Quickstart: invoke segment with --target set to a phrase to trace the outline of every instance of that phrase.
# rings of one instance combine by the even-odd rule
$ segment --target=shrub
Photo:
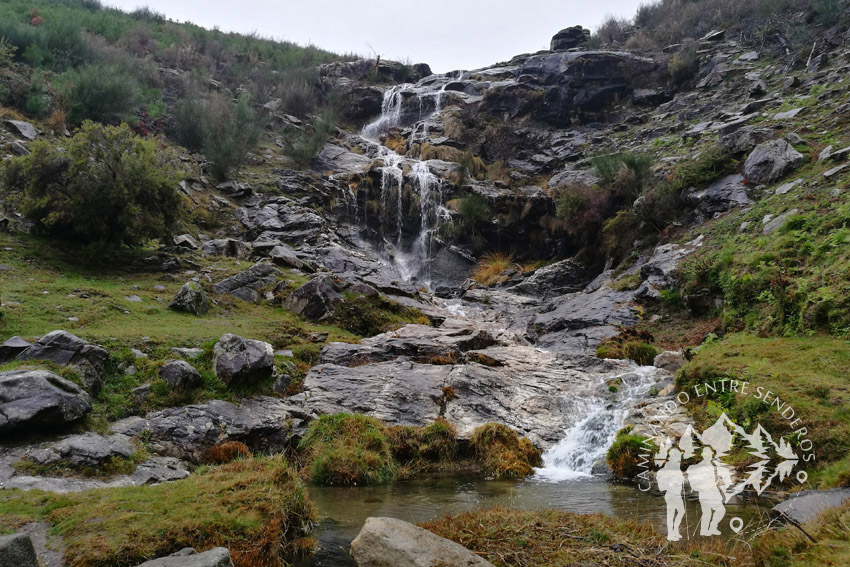
[[[336,129],[336,114],[331,111],[326,111],[321,116],[312,126],[312,128],[308,128],[295,134],[290,144],[290,155],[293,159],[298,167],[302,169],[308,168],[311,164],[313,160]]]
[[[618,431],[614,442],[606,454],[606,461],[610,468],[614,477],[619,480],[635,479],[639,474],[646,469],[647,463],[651,463],[652,455],[656,452],[656,448],[647,437],[631,433],[632,429],[630,425]]]
[[[695,47],[689,47],[680,51],[673,55],[668,64],[668,70],[673,80],[676,85],[682,85],[696,75],[699,70],[699,59]]]
[[[209,449],[206,456],[206,461],[215,464],[222,464],[231,462],[240,459],[249,459],[252,455],[250,449],[244,443],[236,441],[232,441],[216,445]]]
[[[79,124],[86,120],[112,124],[120,122],[132,109],[136,102],[139,86],[135,78],[118,65],[88,65],[66,74],[65,78],[70,87],[67,94],[69,105],[69,118],[72,123]]]
[[[377,484],[387,482],[396,478],[398,474],[396,464],[391,454],[385,425],[377,419],[361,415],[341,413],[321,416],[312,423],[299,444],[299,450],[305,454],[308,463],[305,469],[314,483],[325,485],[346,485]]]
[[[491,221],[492,211],[486,198],[476,193],[469,196],[451,200],[446,205],[458,213],[453,217],[451,222],[441,225],[441,229],[446,236],[460,240],[470,240],[476,248],[481,249],[487,244],[480,235],[476,233],[476,229],[482,224]]]
[[[633,342],[628,342],[623,345],[623,352],[625,356],[640,365],[645,366],[652,365],[656,356],[662,352],[661,349],[649,344],[635,341]]]
[[[38,141],[31,146],[32,153],[9,161],[4,174],[6,187],[15,192],[22,212],[41,230],[54,236],[67,237],[85,244],[120,245],[136,245],[149,238],[161,238],[169,235],[179,216],[181,202],[175,187],[179,175],[158,150],[155,141],[140,139],[125,125],[114,127],[85,122],[80,130],[66,144],[66,152],[61,152],[51,141]]]
[[[488,423],[475,429],[471,438],[470,443],[485,474],[492,478],[522,478],[534,474],[534,467],[542,465],[541,452],[526,438],[520,438],[515,431],[504,425],[496,423]]]

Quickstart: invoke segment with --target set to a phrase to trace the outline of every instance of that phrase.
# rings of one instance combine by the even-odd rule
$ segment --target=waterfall
[[[381,174],[381,199],[383,216],[382,221],[382,226],[389,228],[389,211],[395,209],[396,241],[397,246],[401,243],[403,224],[403,193],[404,175],[401,165],[403,157],[387,148],[380,147],[379,158],[383,160],[384,165],[380,168]],[[395,204],[391,203],[395,196]]]
[[[382,103],[381,117],[364,127],[362,131],[362,136],[368,140],[372,141],[376,141],[383,130],[398,125],[401,117],[402,104],[404,99],[402,92],[415,86],[408,83],[404,83],[392,87],[384,92]]]
[[[555,481],[589,477],[594,464],[604,458],[607,450],[614,441],[618,430],[622,428],[627,411],[636,400],[642,398],[656,382],[656,367],[637,367],[619,377],[623,385],[616,401],[612,403],[600,397],[591,397],[586,399],[575,424],[566,430],[562,439],[543,454],[544,466],[536,471],[541,479]]]

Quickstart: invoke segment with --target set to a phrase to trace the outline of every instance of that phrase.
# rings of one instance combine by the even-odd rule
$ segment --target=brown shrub
[[[246,459],[252,456],[250,449],[244,443],[236,441],[232,441],[216,445],[210,448],[206,455],[206,462],[213,464],[222,464],[231,462],[240,459]]]

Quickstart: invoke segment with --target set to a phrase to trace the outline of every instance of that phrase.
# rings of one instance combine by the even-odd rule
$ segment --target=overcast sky
[[[399,0],[311,0],[105,0],[105,4],[113,5],[128,11],[146,5],[174,20],[189,21],[208,28],[217,26],[224,31],[250,32],[303,44],[310,43],[332,51],[344,53],[371,54],[373,49],[384,58],[429,63],[435,72],[477,68],[508,59],[514,55],[548,48],[551,36],[562,28],[577,24],[595,30],[608,14],[632,18],[642,0],[435,0],[414,2]]]

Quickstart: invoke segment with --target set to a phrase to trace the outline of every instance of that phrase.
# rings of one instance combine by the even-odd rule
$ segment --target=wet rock
[[[232,238],[222,239],[210,240],[203,243],[201,247],[202,254],[205,256],[217,256],[230,257],[244,260],[250,257],[252,251],[250,246],[244,242]]]
[[[224,334],[214,346],[214,369],[217,377],[229,386],[236,386],[249,385],[265,379],[271,377],[274,369],[274,350],[270,344],[262,341],[247,339],[231,334]]]
[[[659,290],[670,288],[675,284],[675,272],[683,259],[694,252],[702,246],[705,237],[701,236],[683,245],[675,244],[667,244],[657,246],[648,260],[640,266],[640,275],[644,282],[643,286],[648,286],[653,290],[642,294],[654,298],[660,297]],[[641,295],[640,290],[635,295]]]
[[[336,144],[328,143],[322,149],[313,162],[313,169],[319,171],[332,172],[335,174],[358,174],[368,170],[372,163],[372,159],[365,155],[355,153],[344,147]]]
[[[268,263],[261,262],[242,272],[233,276],[226,278],[220,282],[213,285],[213,289],[218,293],[230,295],[249,302],[256,302],[259,298],[258,292],[273,285],[280,273],[276,267]]]
[[[76,421],[91,411],[91,396],[76,385],[49,371],[20,369],[0,373],[0,432],[5,433],[12,430],[25,428],[29,430],[55,428]]]
[[[0,567],[39,567],[39,562],[32,542],[29,536],[23,533],[19,533],[11,535],[0,536]]]
[[[33,125],[25,121],[11,120],[5,120],[4,122],[9,130],[29,140],[36,140],[38,133]]]
[[[210,305],[208,297],[199,282],[191,281],[183,285],[173,300],[168,307],[173,310],[192,314],[198,316],[204,315],[209,309]]]
[[[379,87],[357,87],[345,90],[342,94],[342,107],[347,118],[354,120],[363,120],[380,114],[383,100],[383,92]]]
[[[744,165],[744,173],[747,180],[754,183],[768,183],[778,180],[801,164],[805,158],[786,141],[781,139],[761,143],[751,152]]]
[[[508,292],[537,297],[543,300],[568,293],[579,291],[585,287],[586,283],[590,279],[585,269],[578,263],[571,259],[567,259],[544,267],[537,270],[531,275],[518,284],[508,288]]]
[[[289,411],[289,402],[276,398],[261,397],[254,399],[243,400],[238,404],[216,400],[200,405],[170,408],[148,414],[144,419],[132,418],[112,425],[113,430],[135,435],[144,434],[153,450],[157,453],[197,463],[203,462],[210,447],[226,441],[239,441],[258,451],[276,452],[284,449],[288,445],[292,432],[301,427],[303,420]]]
[[[0,364],[4,364],[15,359],[19,355],[33,345],[24,339],[18,336],[14,336],[0,344]]]
[[[286,308],[302,316],[315,321],[325,319],[331,315],[337,305],[345,302],[331,276],[322,275],[316,277],[291,293],[287,298],[284,304]]]
[[[164,380],[173,391],[180,392],[185,392],[192,388],[197,387],[203,384],[203,378],[197,370],[184,360],[168,362],[159,369],[159,377]]]
[[[748,194],[748,189],[744,182],[744,176],[736,174],[724,177],[711,184],[708,188],[699,191],[687,192],[683,195],[683,199],[705,215],[710,217],[717,213],[728,211],[736,206],[751,204],[752,202]]]
[[[585,43],[590,39],[591,33],[590,29],[585,29],[581,26],[571,26],[560,31],[551,39],[550,48],[551,51],[561,51],[575,48]]]
[[[438,565],[448,565],[460,567],[492,567],[492,564],[464,547],[454,542],[440,537],[424,529],[409,523],[392,518],[374,518],[368,518],[361,531],[351,544],[351,555],[358,567],[430,567]]]
[[[69,366],[81,375],[86,390],[94,397],[98,394],[102,386],[102,376],[106,362],[109,360],[109,353],[103,348],[93,345],[74,335],[65,331],[57,330],[47,334],[17,356],[17,360],[48,360],[60,366]]]
[[[111,458],[130,458],[135,454],[136,448],[126,436],[117,434],[108,437],[104,437],[92,432],[65,438],[49,448],[61,458],[79,466],[96,466]]]
[[[804,490],[796,493],[785,501],[773,507],[772,512],[786,517],[800,524],[812,521],[827,510],[841,506],[845,502],[850,499],[850,488],[841,488],[830,490]]]
[[[230,556],[229,549],[218,547],[202,553],[197,553],[194,549],[188,548],[169,556],[145,562],[137,567],[234,567]]]

